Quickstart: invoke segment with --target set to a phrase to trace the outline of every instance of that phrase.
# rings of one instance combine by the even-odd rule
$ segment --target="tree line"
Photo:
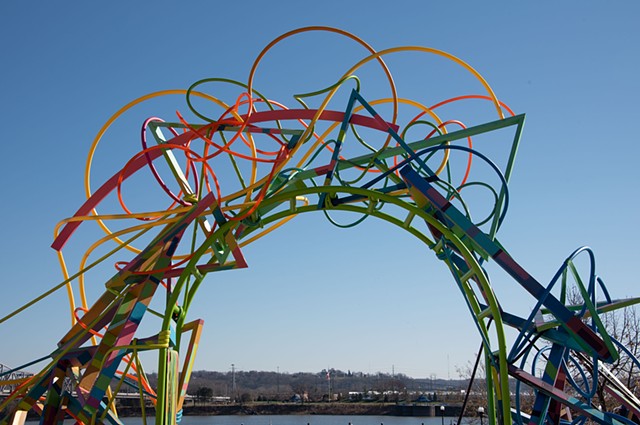
[[[379,372],[372,374],[332,369],[313,372],[284,373],[271,371],[245,371],[237,370],[233,372],[202,371],[194,371],[189,384],[188,393],[203,401],[216,398],[227,398],[231,401],[290,401],[297,396],[302,401],[317,401],[355,399],[370,401],[397,401],[414,398],[422,394],[437,398],[437,392],[459,392],[466,384],[466,380],[447,380],[434,378],[416,379],[403,374],[391,374]],[[153,384],[155,376],[149,377]]]

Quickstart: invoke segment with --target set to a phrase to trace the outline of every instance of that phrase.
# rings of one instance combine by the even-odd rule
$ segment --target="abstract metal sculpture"
[[[495,238],[509,204],[508,186],[525,118],[501,103],[484,79],[465,62],[447,53],[424,47],[399,47],[378,52],[352,34],[328,27],[308,27],[286,33],[269,44],[255,61],[246,84],[223,79],[200,80],[185,91],[174,90],[155,93],[135,100],[120,110],[103,126],[91,147],[86,175],[87,199],[73,217],[62,222],[52,246],[59,253],[66,280],[44,295],[66,286],[70,295],[72,326],[49,355],[36,361],[46,363],[35,375],[10,381],[16,387],[0,406],[0,425],[22,423],[26,410],[35,409],[45,424],[60,423],[67,414],[80,423],[120,423],[113,400],[121,385],[133,386],[139,392],[144,416],[145,397],[153,401],[157,425],[179,423],[203,321],[186,319],[199,287],[207,273],[247,267],[241,248],[285,224],[300,213],[323,211],[331,221],[330,213],[347,212],[357,217],[352,226],[371,216],[388,222],[420,239],[449,268],[483,340],[487,375],[488,419],[491,424],[580,422],[589,419],[603,424],[628,423],[640,416],[640,401],[604,366],[618,358],[623,347],[606,332],[600,314],[637,303],[639,299],[613,300],[595,272],[593,253],[585,247],[568,256],[554,278],[545,286],[528,273]],[[261,95],[254,87],[257,66],[268,51],[283,39],[307,31],[330,31],[360,43],[369,53],[327,89],[298,97],[303,107],[294,110]],[[132,107],[150,99],[172,94],[184,94],[194,120],[188,120],[178,113],[177,123],[151,117],[142,124],[142,149],[94,193],[89,189],[89,170],[97,144],[109,127]],[[439,56],[469,72],[485,88],[485,94],[454,97],[429,107],[398,95],[383,57],[400,51]],[[108,235],[96,244],[111,243],[116,247],[93,264],[87,264],[92,245],[76,274],[69,276],[61,251],[74,232],[85,221],[96,221]],[[125,204],[121,185],[144,169],[149,169],[172,203],[166,210],[134,213]],[[535,299],[536,305],[527,317],[519,317],[497,298],[483,264],[494,262]],[[117,272],[107,281],[104,293],[89,305],[84,294],[84,275],[91,267],[124,250],[133,251],[133,260],[117,264]],[[437,109],[456,102],[481,102],[495,109],[496,120],[467,127],[453,119],[441,119]],[[371,101],[355,76],[360,66],[377,62],[389,81],[391,98]],[[489,137],[497,131],[512,133],[506,164],[501,168],[472,146],[472,137]],[[494,205],[488,217],[475,221],[462,193],[474,185],[489,190]],[[512,401],[508,382],[511,377],[535,390],[535,403],[531,412],[521,412],[518,396]],[[231,104],[198,89],[209,81],[240,86],[243,93]],[[592,403],[597,388],[603,388],[624,406],[627,416],[601,411]],[[158,388],[148,384],[139,354],[144,351],[158,351]],[[139,323],[149,312],[158,317],[157,334],[139,338]],[[124,213],[103,216],[96,210],[106,198],[118,196]],[[211,118],[192,105],[195,98],[219,106],[223,112]],[[337,92],[350,92],[345,109],[329,109],[328,104]],[[587,256],[592,269],[582,278],[573,260],[579,256]],[[177,184],[164,182],[157,167],[162,160]],[[570,306],[566,295],[572,284],[578,291],[582,302]],[[133,242],[147,233],[153,235],[143,249],[134,248]],[[399,124],[399,106],[413,110],[403,126]],[[77,280],[82,304],[76,307],[71,284]],[[234,170],[236,181],[221,179],[221,170]],[[310,108],[302,100],[312,97],[320,100],[318,107]],[[410,141],[407,130],[420,128],[422,135]],[[0,319],[3,323],[43,297]],[[508,326],[518,331],[512,342],[504,332]],[[111,231],[106,222],[130,223]],[[392,111],[387,118],[378,113],[381,104]],[[11,370],[2,373],[0,385],[7,385]],[[153,297],[159,298],[162,308],[150,308]],[[346,157],[346,146],[361,153]],[[149,133],[157,144],[147,145]],[[455,168],[453,158],[465,165]],[[477,166],[485,173],[473,174]],[[448,131],[454,124],[462,129]],[[534,373],[543,367],[542,377]],[[480,181],[488,173],[494,177]]]

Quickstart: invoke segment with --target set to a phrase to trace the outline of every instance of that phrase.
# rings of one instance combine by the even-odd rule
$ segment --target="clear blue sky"
[[[288,30],[307,25],[330,25],[357,34],[378,50],[403,45],[423,45],[447,51],[467,61],[487,79],[501,100],[528,116],[511,186],[511,207],[499,239],[532,274],[545,284],[572,249],[588,244],[596,251],[598,270],[614,297],[639,296],[637,266],[639,231],[638,174],[639,64],[638,2],[497,2],[363,1],[351,2],[327,0],[313,3],[292,1],[227,3],[199,1],[73,2],[39,2],[5,1],[0,3],[0,114],[3,118],[3,183],[0,317],[62,280],[51,242],[55,223],[73,214],[84,199],[82,177],[89,144],[104,121],[126,102],[157,89],[185,88],[198,79],[216,76],[246,81],[253,59],[269,41]],[[336,229],[319,215],[299,218],[279,233],[244,250],[250,269],[210,275],[190,316],[207,321],[195,368],[228,371],[233,363],[242,370],[318,371],[328,367],[372,372],[399,372],[416,377],[457,377],[455,369],[471,359],[481,342],[451,278],[425,247],[382,223],[371,222],[347,231]],[[284,44],[264,65],[257,83],[260,89],[277,94],[322,88],[324,76],[345,69],[359,58],[350,43],[332,35],[314,35]],[[0,326],[0,363],[15,365],[49,353],[70,322],[63,291]],[[461,94],[462,78],[408,55],[393,62],[402,95],[428,103],[442,100],[441,93]],[[499,298],[506,307],[525,312],[534,302],[497,270],[492,276]],[[106,150],[101,160],[105,176],[129,157]],[[114,133],[118,144],[138,147],[137,133]],[[66,255],[77,256],[90,240],[81,239]],[[102,280],[90,283],[99,294],[109,271]],[[178,97],[174,109],[187,109]]]

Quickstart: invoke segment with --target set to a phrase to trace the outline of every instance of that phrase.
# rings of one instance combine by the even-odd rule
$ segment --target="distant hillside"
[[[332,397],[348,398],[350,392],[354,398],[358,396],[352,393],[359,393],[361,397],[365,397],[387,401],[397,401],[405,398],[409,395],[460,392],[467,389],[468,380],[420,379],[415,379],[402,374],[393,375],[384,373],[368,374],[364,373],[331,369],[312,373],[307,372],[285,373],[254,371],[217,372],[213,371],[194,371],[189,386],[188,393],[194,395],[201,389],[210,389],[205,393],[214,397],[229,397],[235,401],[241,396],[248,400],[288,400],[296,394],[305,396],[309,401],[317,401]],[[153,385],[156,376],[150,376]]]

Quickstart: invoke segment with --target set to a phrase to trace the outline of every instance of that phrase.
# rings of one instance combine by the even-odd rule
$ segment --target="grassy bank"
[[[189,405],[183,408],[183,416],[233,415],[370,415],[383,416],[387,415],[394,416],[433,416],[440,413],[438,404],[435,409],[430,405],[426,404],[414,405],[406,405],[391,403],[342,403],[338,402],[326,403],[282,403],[255,402],[251,403],[245,403]],[[120,416],[140,416],[141,412],[138,406],[127,407],[123,405],[117,409]],[[445,417],[459,414],[460,406],[456,405],[446,405]],[[146,415],[153,415],[154,408],[146,408]]]

